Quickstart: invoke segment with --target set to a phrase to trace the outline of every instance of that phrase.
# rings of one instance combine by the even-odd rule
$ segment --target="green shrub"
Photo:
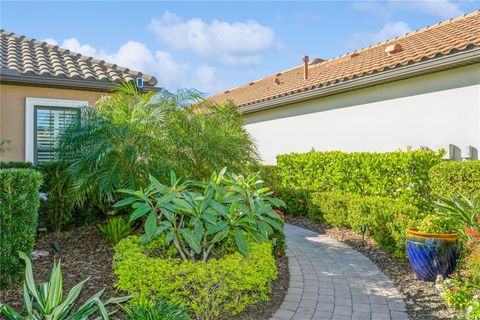
[[[35,171],[27,169],[5,169],[0,171],[0,263],[1,267],[0,278],[0,287],[8,286],[11,287],[17,283],[21,279],[23,271],[23,265],[18,256],[18,252],[20,251],[30,254],[34,246],[37,223],[37,212],[39,205],[39,190],[42,179],[42,175]]]
[[[335,227],[348,227],[348,204],[350,199],[350,195],[339,192],[315,192],[317,193],[312,193],[308,203],[308,218],[315,222],[320,222],[325,221]]]
[[[418,219],[419,215],[417,208],[401,201],[383,197],[371,197],[348,194],[343,194],[339,192],[325,192],[321,193],[313,193],[310,202],[309,219],[316,221],[320,221],[323,219],[329,224],[336,227],[344,227],[349,228],[360,234],[362,226],[366,226],[366,234],[372,238],[376,242],[379,247],[391,252],[398,257],[405,257],[406,230],[414,225]]]
[[[55,231],[63,230],[74,222],[74,211],[79,208],[75,205],[75,200],[70,190],[71,186],[71,182],[63,173],[66,167],[60,163],[54,161],[38,164],[35,168],[43,174],[44,180],[41,189],[46,195],[47,199],[41,202],[40,211],[41,215],[39,216],[41,225],[45,226],[49,229]]]
[[[34,169],[34,167],[33,163],[29,162],[0,162],[0,169]]]
[[[435,233],[442,234],[453,233],[457,231],[457,229],[453,219],[447,215],[433,214],[429,214],[422,219],[417,226],[418,231],[426,233]]]
[[[480,160],[475,161],[457,162],[443,162],[431,168],[429,172],[431,183],[432,194],[438,196],[449,198],[452,196],[458,196],[458,192],[462,194],[466,197],[471,199],[475,197],[480,197]]]
[[[133,229],[129,222],[125,221],[124,217],[118,216],[109,219],[106,224],[99,224],[98,227],[105,237],[115,245],[122,239],[126,237],[132,233]]]
[[[186,310],[186,309],[179,306],[175,304],[168,303],[162,300],[158,300],[158,301],[151,305],[143,306],[138,306],[131,308],[126,308],[128,319],[133,320],[188,320],[190,319]]]
[[[140,245],[140,237],[132,236],[123,240],[115,247],[114,264],[114,272],[118,279],[117,288],[128,292],[133,295],[132,302],[133,306],[153,304],[160,298],[177,303],[181,306],[188,308],[195,319],[215,319],[230,313],[235,314],[242,311],[246,306],[268,298],[272,282],[276,277],[276,267],[275,260],[272,254],[272,246],[268,241],[258,244],[254,241],[249,241],[250,255],[246,258],[238,252],[232,252],[218,259],[213,257],[206,262],[197,262],[168,257],[176,253],[165,247],[163,238],[157,238],[145,245]],[[158,257],[150,252],[158,252],[157,248],[170,251],[163,257]]]
[[[335,152],[311,152],[299,154],[295,153],[277,156],[277,170],[282,187],[293,189],[305,189],[315,192],[336,191],[367,196],[378,196],[395,198],[413,204],[422,209],[430,209],[429,169],[441,161],[442,153],[426,151],[376,153],[359,152],[355,153]]]
[[[303,189],[293,189],[278,187],[273,187],[274,189],[275,196],[281,199],[285,202],[286,206],[283,210],[286,215],[293,216],[306,216],[308,209],[308,204],[310,195],[310,191]]]

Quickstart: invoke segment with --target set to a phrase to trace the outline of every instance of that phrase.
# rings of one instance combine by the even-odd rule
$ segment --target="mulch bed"
[[[290,217],[286,217],[286,222],[295,225],[318,232],[345,243],[367,256],[373,262],[389,277],[404,299],[408,313],[412,319],[419,320],[431,320],[450,319],[459,314],[447,308],[443,300],[439,295],[435,293],[434,283],[421,281],[416,278],[408,261],[405,261],[394,258],[391,254],[377,247],[374,241],[366,237],[364,247],[362,244],[362,236],[348,229],[342,228],[332,228],[323,223],[315,223],[310,221],[304,217]]]
[[[118,297],[126,294],[119,293],[113,286],[116,281],[112,268],[113,247],[103,236],[95,225],[90,225],[73,230],[57,233],[38,233],[35,249],[49,251],[49,255],[33,261],[34,277],[37,283],[48,281],[49,276],[54,262],[61,260],[64,290],[68,290],[76,284],[90,276],[90,280],[84,285],[81,297],[77,304],[79,306],[101,289],[106,289],[101,300],[106,300],[111,297]],[[277,258],[278,278],[273,284],[273,289],[269,301],[256,304],[249,307],[237,316],[229,318],[229,320],[241,320],[254,319],[259,320],[268,319],[281,305],[288,289],[289,278],[287,257]],[[19,288],[0,291],[0,301],[13,307],[17,310],[23,310],[22,296],[23,286],[17,287]],[[55,240],[59,241],[61,248],[61,253],[55,253],[50,242]],[[118,313],[111,318],[126,319],[124,315]]]

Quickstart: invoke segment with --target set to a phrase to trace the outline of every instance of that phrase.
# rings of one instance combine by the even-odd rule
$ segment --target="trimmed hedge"
[[[323,192],[328,191],[340,191],[359,195],[389,197],[400,199],[413,204],[422,209],[430,209],[429,169],[442,161],[443,152],[424,151],[376,153],[359,152],[355,153],[334,152],[321,152],[295,153],[277,156],[277,165],[276,172],[281,187],[289,189],[297,189]]]
[[[22,278],[24,267],[17,253],[21,251],[29,255],[34,247],[37,222],[37,212],[39,205],[39,191],[42,180],[42,175],[38,172],[28,169],[1,169],[0,174],[0,262],[1,267],[0,278],[0,287],[11,287],[18,283]]]
[[[126,291],[133,295],[131,305],[152,305],[159,297],[188,308],[195,319],[216,319],[229,313],[236,314],[240,312],[247,306],[262,300],[267,300],[271,288],[271,284],[276,277],[277,270],[271,244],[267,241],[260,244],[249,240],[250,254],[247,259],[237,252],[227,254],[220,259],[212,258],[206,262],[199,262],[185,261],[172,257],[171,250],[166,247],[162,238],[158,238],[145,245],[140,245],[137,235],[123,239],[115,248],[114,263],[114,272],[118,279],[116,286],[119,290]]]
[[[324,221],[333,226],[349,228],[359,233],[363,224],[367,227],[366,234],[372,238],[376,242],[379,247],[391,252],[398,257],[405,257],[406,229],[413,226],[421,217],[416,207],[405,203],[402,201],[384,197],[379,197],[363,196],[348,194],[344,194],[340,192],[325,192],[321,193],[313,193],[309,203],[310,206],[308,214],[309,218],[314,221]]]
[[[457,193],[461,193],[467,197],[467,198],[480,197],[480,160],[474,160],[476,161],[456,162],[444,162],[431,168],[429,173],[431,184],[432,194],[435,195],[445,197],[449,197]]]
[[[41,201],[40,205],[39,226],[48,228],[49,230],[58,231],[64,230],[71,226],[82,226],[101,217],[102,213],[101,209],[95,204],[99,203],[96,199],[89,201],[81,207],[74,200],[74,195],[70,190],[72,183],[65,175],[66,165],[55,161],[51,161],[35,165],[29,162],[0,162],[0,169],[15,168],[19,169],[24,168],[31,169],[40,172],[43,176],[43,182],[40,190],[46,193],[47,197],[46,201]]]

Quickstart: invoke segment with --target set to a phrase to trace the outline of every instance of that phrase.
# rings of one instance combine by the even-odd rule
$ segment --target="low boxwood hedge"
[[[22,277],[24,268],[18,254],[19,250],[29,255],[34,247],[37,222],[37,212],[39,205],[39,190],[42,180],[42,175],[38,172],[28,169],[2,169],[0,172],[0,279],[0,288],[7,286],[11,287],[17,283]]]
[[[393,253],[396,257],[405,257],[406,229],[415,225],[416,221],[420,219],[421,215],[416,207],[398,200],[384,197],[373,197],[348,194],[337,192],[321,192],[319,193],[313,193],[309,202],[309,218],[314,221],[324,221],[333,226],[338,227],[345,227],[360,233],[362,226],[367,226],[366,234],[376,241],[378,246]]]
[[[271,284],[276,277],[277,270],[271,244],[267,242],[260,244],[250,241],[250,254],[247,259],[237,252],[230,252],[221,258],[212,258],[205,262],[183,261],[174,257],[175,251],[165,246],[162,238],[158,238],[145,245],[140,244],[138,236],[132,236],[123,240],[115,247],[114,264],[114,272],[118,279],[116,286],[119,290],[128,291],[133,297],[131,301],[131,305],[150,305],[161,298],[188,308],[195,319],[215,319],[229,313],[236,314],[240,312],[247,306],[262,300],[267,300],[271,288]]]

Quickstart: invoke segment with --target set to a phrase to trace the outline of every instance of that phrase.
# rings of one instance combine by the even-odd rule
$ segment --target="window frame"
[[[28,162],[36,163],[35,154],[35,148],[36,150],[35,141],[36,139],[35,134],[36,126],[35,111],[35,107],[67,108],[78,108],[78,109],[86,107],[89,105],[88,101],[76,100],[55,99],[26,97],[25,110],[25,161]]]

